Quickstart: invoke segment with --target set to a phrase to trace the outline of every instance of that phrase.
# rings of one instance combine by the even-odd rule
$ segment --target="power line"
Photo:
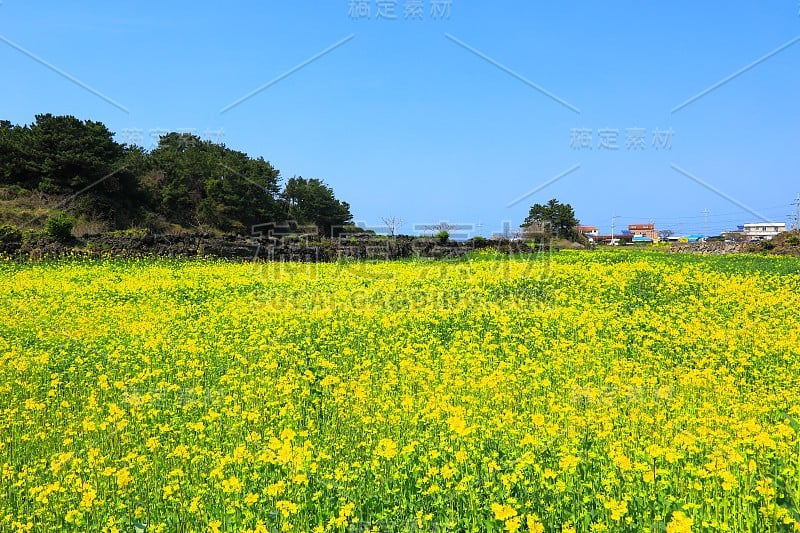
[[[700,214],[702,215],[693,215],[669,217],[654,217],[659,221],[699,219],[704,218],[706,215]],[[753,208],[762,211],[785,209],[789,205],[795,205],[795,201],[790,204],[783,204],[769,207]],[[717,217],[742,215],[743,211],[737,211],[735,212],[731,212],[707,215],[709,218]],[[652,218],[652,215],[644,216],[617,215],[617,218],[646,220]]]

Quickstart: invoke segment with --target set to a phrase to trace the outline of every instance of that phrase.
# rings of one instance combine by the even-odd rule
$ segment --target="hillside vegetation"
[[[16,125],[0,120],[0,222],[26,228],[42,228],[46,218],[60,210],[67,211],[81,227],[95,231],[141,227],[159,233],[179,229],[202,229],[219,231],[248,232],[253,225],[291,219],[299,224],[316,226],[320,234],[331,235],[353,219],[348,204],[335,198],[333,190],[320,179],[298,177],[282,180],[279,171],[267,161],[185,133],[169,133],[160,138],[157,147],[150,151],[116,142],[111,131],[103,123],[71,117],[41,114],[29,125]]]

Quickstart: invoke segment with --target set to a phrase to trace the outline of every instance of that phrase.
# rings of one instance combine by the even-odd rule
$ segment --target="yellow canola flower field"
[[[800,531],[800,260],[741,256],[713,258],[611,250],[508,258],[477,254],[466,261],[320,264],[238,264],[219,261],[121,260],[0,265],[0,531],[204,532],[333,531]]]

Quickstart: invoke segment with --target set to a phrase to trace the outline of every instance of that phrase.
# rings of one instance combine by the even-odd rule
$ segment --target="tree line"
[[[212,228],[224,231],[248,232],[254,224],[291,220],[299,224],[316,226],[320,234],[329,236],[353,223],[349,203],[336,199],[333,189],[320,179],[293,177],[283,182],[279,171],[262,157],[255,158],[217,143],[204,140],[193,134],[173,132],[160,137],[157,147],[148,151],[140,146],[116,143],[113,133],[102,122],[40,113],[31,125],[16,125],[0,119],[0,186],[16,187],[70,200],[68,206],[71,214],[90,220],[103,220],[116,229],[143,227],[156,231],[177,225],[183,228]]]

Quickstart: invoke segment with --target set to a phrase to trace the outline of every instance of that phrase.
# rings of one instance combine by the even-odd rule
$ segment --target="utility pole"
[[[703,237],[706,238],[708,237],[707,228],[707,219],[709,212],[709,211],[706,207],[703,211]]]
[[[615,221],[617,217],[616,215],[612,215],[611,222],[611,243],[609,244],[613,245],[614,243],[614,237]]]
[[[795,229],[800,229],[800,194],[799,192],[797,197],[793,203],[798,206],[797,207],[797,213],[795,219]]]

